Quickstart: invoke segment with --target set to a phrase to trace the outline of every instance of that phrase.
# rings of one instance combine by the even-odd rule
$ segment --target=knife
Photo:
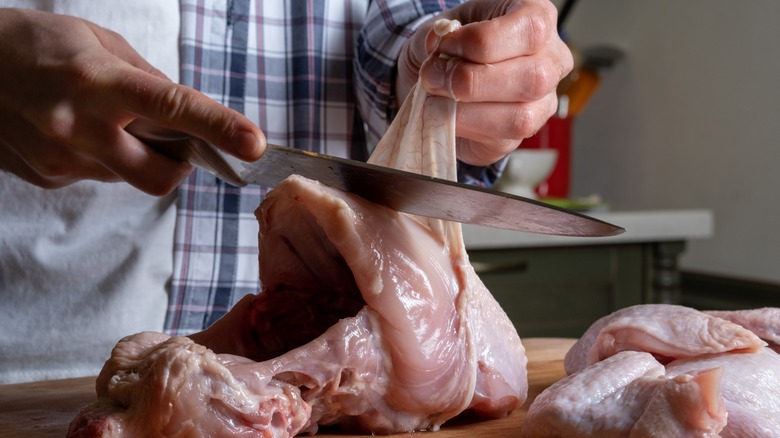
[[[341,190],[353,193],[369,201],[383,205],[395,210],[422,216],[458,222],[533,233],[569,236],[611,236],[625,232],[623,228],[579,213],[532,199],[433,177],[292,148],[268,144],[262,157],[257,162],[244,162],[220,150],[201,139],[138,119],[124,129],[151,147],[169,157],[190,163],[209,171],[224,180],[239,187],[251,184],[273,187],[292,174],[297,174]]]

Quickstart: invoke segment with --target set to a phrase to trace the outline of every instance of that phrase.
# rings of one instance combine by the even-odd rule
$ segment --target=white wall
[[[575,121],[572,191],[574,195],[600,194],[618,210],[708,208],[715,214],[715,238],[691,242],[681,264],[684,269],[780,284],[780,44],[780,0],[729,1],[725,0],[580,0],[565,25],[572,41],[582,47],[607,43],[624,49],[627,57],[603,74],[601,85],[587,107]]]

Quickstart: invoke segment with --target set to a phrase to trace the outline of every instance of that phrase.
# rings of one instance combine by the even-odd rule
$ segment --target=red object
[[[570,187],[571,147],[571,131],[572,117],[560,118],[554,115],[534,136],[524,139],[519,148],[554,149],[558,151],[557,161],[549,177],[537,187],[536,192],[540,198],[568,198]]]

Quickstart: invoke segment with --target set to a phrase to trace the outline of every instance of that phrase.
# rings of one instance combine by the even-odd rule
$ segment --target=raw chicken
[[[746,328],[754,333],[760,338],[768,342],[775,351],[780,351],[780,308],[776,308],[764,307],[764,308],[730,311],[707,311],[704,313],[730,321]]]
[[[697,370],[715,367],[719,367],[723,370],[722,391],[728,416],[728,423],[721,433],[723,438],[775,438],[780,436],[780,355],[767,347],[753,353],[728,353],[674,361],[667,365],[667,373],[670,377]]]
[[[637,352],[621,352],[614,356],[586,368],[579,373],[565,378],[555,383],[540,394],[529,408],[523,423],[522,437],[552,437],[625,436],[641,414],[641,410],[653,395],[658,378],[664,374],[664,368],[649,354]]]
[[[99,400],[71,423],[70,436],[264,436],[283,437],[316,432],[319,425],[339,425],[345,429],[379,433],[438,429],[441,424],[467,409],[488,417],[502,417],[523,403],[527,392],[525,351],[513,325],[476,275],[467,258],[459,224],[408,216],[294,175],[275,188],[258,210],[262,292],[242,299],[228,314],[206,331],[184,338],[142,332],[118,343],[97,382]],[[455,175],[454,101],[428,95],[416,87],[372,157],[371,162],[452,179]],[[458,23],[437,22],[437,33],[451,31]]]
[[[646,352],[622,351],[554,384],[539,395],[530,407],[523,424],[521,437],[565,437],[569,438],[586,437],[716,437],[727,422],[720,390],[720,369],[698,370],[672,378],[665,377],[664,367]]]
[[[575,373],[583,368],[624,350],[644,351],[651,353],[662,363],[666,363],[674,359],[739,350],[746,351],[755,351],[767,345],[754,334],[741,326],[684,306],[663,304],[634,305],[620,310],[595,321],[566,355],[564,365],[567,374]]]
[[[586,436],[605,422],[621,416],[629,423],[637,418],[629,434],[613,436],[681,436],[780,437],[780,356],[746,328],[720,318],[725,317],[754,329],[763,337],[772,338],[772,333],[777,333],[775,312],[770,309],[734,312],[702,312],[680,306],[658,305],[641,305],[621,310],[596,322],[566,355],[566,369],[570,374],[565,380],[569,382],[565,388],[553,386],[541,394],[530,408],[523,427],[546,430],[559,430],[564,427],[570,428],[566,436]],[[626,373],[633,365],[624,358],[628,353],[661,360],[666,365],[663,379],[679,384],[679,388],[671,388],[654,396],[639,418],[636,403],[608,404],[599,399],[601,393],[619,393],[621,388],[628,388]],[[578,391],[585,393],[577,397],[571,396]],[[633,373],[629,371],[628,378],[634,380]]]
[[[310,411],[309,406],[301,399],[299,388],[284,382],[267,380],[265,376],[254,372],[253,361],[237,356],[217,355],[186,337],[169,337],[163,334],[146,332],[131,336],[120,341],[98,377],[96,384],[99,401],[81,411],[71,424],[68,433],[68,437],[124,437],[193,436],[214,437],[247,436],[247,432],[254,430],[256,436],[264,436],[261,430],[299,430],[306,425]],[[198,415],[209,415],[205,419]]]
[[[665,380],[631,430],[629,438],[651,437],[704,438],[717,437],[727,424],[727,415],[721,390],[722,368],[713,368],[709,369],[698,369]]]

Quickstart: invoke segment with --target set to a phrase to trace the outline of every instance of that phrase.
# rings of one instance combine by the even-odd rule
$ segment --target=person
[[[355,159],[365,159],[418,78],[429,93],[457,98],[459,179],[474,184],[492,184],[500,173],[504,156],[537,130],[556,109],[555,85],[573,68],[571,54],[556,33],[556,8],[547,0],[346,0],[342,2],[253,2],[249,0],[138,0],[131,2],[0,0],[0,200],[0,383],[95,375],[120,337],[148,329],[184,336],[209,326],[243,295],[259,291],[257,264],[257,223],[253,214],[269,187],[234,187],[201,170],[158,153],[123,129],[137,118],[196,136],[247,162],[261,158],[267,141]],[[434,17],[457,19],[465,26],[438,42],[438,51],[448,56],[428,59],[436,41],[431,31]]]

